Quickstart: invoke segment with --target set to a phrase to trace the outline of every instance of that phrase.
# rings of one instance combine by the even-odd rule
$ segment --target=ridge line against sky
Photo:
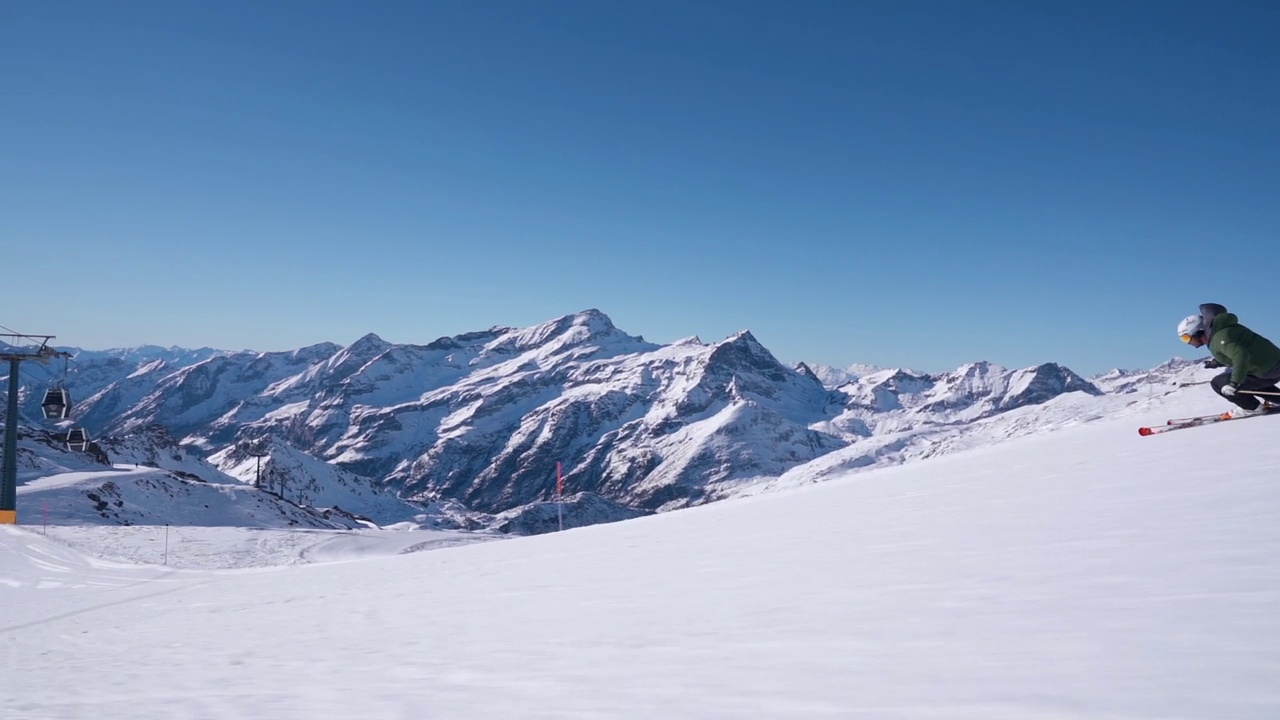
[[[8,101],[0,132],[11,140],[0,168],[0,232],[12,305],[3,322],[81,348],[155,345],[286,350],[326,341],[348,344],[368,332],[409,344],[494,326],[526,327],[594,306],[631,334],[664,344],[693,334],[712,342],[747,328],[783,362],[910,367],[934,373],[983,359],[1011,368],[1055,361],[1085,375],[1199,355],[1179,345],[1173,327],[1202,302],[1222,302],[1263,335],[1280,338],[1275,286],[1247,269],[1270,256],[1280,224],[1280,151],[1273,131],[1280,103],[1280,4],[1241,2],[852,3],[832,2],[387,2],[364,6],[333,0],[199,4],[71,1],[0,7],[0,54]]]

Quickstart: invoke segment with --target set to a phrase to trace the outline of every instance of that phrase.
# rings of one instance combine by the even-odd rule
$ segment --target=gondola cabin
[[[59,387],[47,389],[41,406],[45,419],[64,419],[70,416],[71,400],[69,392],[65,388]]]
[[[77,427],[69,430],[67,436],[66,444],[69,450],[79,452],[83,452],[87,450],[89,443],[89,439],[86,431],[82,428]]]

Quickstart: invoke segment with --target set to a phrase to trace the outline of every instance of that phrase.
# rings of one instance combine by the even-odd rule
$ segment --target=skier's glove
[[[1215,369],[1224,367],[1223,363],[1222,363],[1215,359],[1208,359],[1203,364],[1204,369]]]
[[[1221,395],[1228,398],[1233,397],[1236,395],[1238,388],[1234,383],[1226,383],[1221,390]]]

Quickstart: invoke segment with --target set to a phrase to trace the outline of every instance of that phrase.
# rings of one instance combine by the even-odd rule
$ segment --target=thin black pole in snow
[[[562,491],[563,487],[562,474],[562,463],[557,460],[557,506],[559,531],[563,531],[562,500]]]

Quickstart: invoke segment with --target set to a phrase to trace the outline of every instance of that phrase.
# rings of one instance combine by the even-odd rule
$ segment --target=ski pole
[[[1280,393],[1276,392],[1264,391],[1240,390],[1236,392],[1245,394],[1256,395],[1269,396],[1280,397]]]

